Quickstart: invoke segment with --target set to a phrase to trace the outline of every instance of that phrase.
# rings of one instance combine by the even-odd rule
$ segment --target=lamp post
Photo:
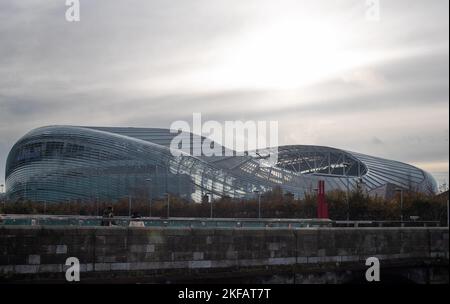
[[[1,191],[0,189],[0,191],[1,199],[3,203],[3,208],[4,210],[5,209],[6,205],[6,197],[3,197],[4,193],[3,190],[4,192],[4,184],[0,184]],[[3,211],[4,213],[5,211],[3,210]]]
[[[400,204],[401,212],[400,219],[402,223],[403,221],[403,189],[399,188],[395,189],[396,192],[400,192]]]
[[[447,228],[449,228],[450,227],[449,222],[449,200],[447,200]]]
[[[96,215],[99,216],[99,199],[97,194],[96,201]]]
[[[149,183],[149,216],[151,219],[152,215],[152,195],[151,191],[152,183],[151,185],[152,180],[151,178],[147,178],[146,181],[147,182]]]
[[[208,193],[210,192],[204,194],[208,196],[208,200],[210,204],[210,217],[212,220],[213,216],[213,206],[212,193]]]
[[[261,218],[261,200],[260,200],[261,198],[260,191],[256,190],[253,192],[258,195],[258,218]]]
[[[167,218],[171,217],[170,216],[170,195],[169,193],[165,193],[166,196],[167,194]]]
[[[132,196],[128,195],[129,210],[129,217],[131,217],[131,212],[132,204],[131,197]]]
[[[349,177],[346,170],[350,165],[351,164],[347,162],[343,162],[342,165],[343,165],[343,169],[344,175],[346,178],[347,183],[346,184],[346,194],[347,212],[347,222],[351,221],[350,220],[350,210],[349,193]]]

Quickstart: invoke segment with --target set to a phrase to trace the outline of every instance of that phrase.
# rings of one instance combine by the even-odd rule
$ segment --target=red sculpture
[[[325,199],[325,183],[323,180],[319,180],[318,183],[318,193],[317,197],[318,203],[318,218],[322,219],[326,219],[329,218],[328,207],[328,206]]]

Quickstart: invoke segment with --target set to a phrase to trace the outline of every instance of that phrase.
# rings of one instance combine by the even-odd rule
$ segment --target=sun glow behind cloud
[[[14,141],[32,128],[50,124],[70,124],[168,127],[173,120],[190,119],[192,112],[203,112],[205,119],[221,120],[279,120],[283,144],[309,144],[330,145],[412,163],[434,163],[433,171],[448,172],[448,0],[425,1],[411,0],[383,1],[380,22],[370,22],[365,19],[365,0],[198,0],[194,1],[132,0],[88,1],[82,5],[82,21],[78,24],[68,24],[64,19],[64,5],[57,1],[33,0],[0,0],[0,173],[4,170],[5,157]]]
[[[224,47],[223,60],[217,66],[212,68],[209,74],[209,85],[216,87],[221,85],[239,89],[245,88],[256,89],[266,88],[273,89],[292,89],[302,87],[320,80],[346,68],[359,64],[359,57],[345,51],[345,42],[350,38],[333,25],[297,16],[284,18],[255,31],[240,36],[231,47]]]
[[[254,19],[255,12],[248,13],[249,23],[238,32],[215,40],[203,48],[201,60],[197,60],[198,64],[176,74],[149,76],[133,83],[133,88],[141,91],[162,92],[204,92],[246,90],[266,90],[277,91],[281,94],[289,94],[289,91],[302,89],[315,84],[336,79],[346,82],[360,84],[361,80],[368,85],[377,84],[381,78],[370,70],[371,66],[388,61],[429,52],[426,46],[388,48],[390,44],[383,40],[387,30],[392,30],[384,23],[373,23],[364,19],[363,11],[351,7],[346,14],[328,13],[320,5],[311,10],[302,9],[303,3],[293,2],[289,6],[270,6],[263,9],[266,13]],[[283,101],[277,100],[276,105]]]
[[[358,38],[358,31],[353,28],[354,24],[345,22],[339,19],[323,16],[315,18],[296,10],[295,14],[285,12],[262,22],[255,24],[237,35],[219,42],[206,52],[209,59],[204,65],[174,79],[152,79],[140,85],[152,87],[151,83],[157,80],[159,88],[189,90],[232,90],[241,89],[256,90],[260,89],[269,90],[288,90],[301,88],[336,76],[346,71],[383,59],[383,53],[376,50],[366,50],[358,49],[354,43]]]

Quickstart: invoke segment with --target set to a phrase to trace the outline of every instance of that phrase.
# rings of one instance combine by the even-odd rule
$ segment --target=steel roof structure
[[[235,152],[230,156],[194,156],[192,152],[195,147],[203,142],[205,138],[195,141],[189,151],[173,153],[170,143],[177,134],[167,129],[58,126],[47,126],[30,131],[15,144],[8,155],[5,173],[7,196],[11,200],[26,200],[51,202],[109,200],[117,200],[127,197],[158,198],[170,193],[198,203],[206,193],[215,198],[227,196],[233,198],[254,198],[254,191],[265,192],[277,186],[299,198],[314,191],[319,180],[325,180],[326,191],[354,189],[361,186],[370,193],[388,185],[398,188],[424,192],[436,192],[436,181],[426,172],[408,164],[330,147],[298,145],[284,146],[252,152],[240,153]],[[275,166],[265,166],[261,160],[275,152],[278,160]],[[195,135],[186,132],[187,137],[194,139]],[[232,151],[221,146],[222,151]]]

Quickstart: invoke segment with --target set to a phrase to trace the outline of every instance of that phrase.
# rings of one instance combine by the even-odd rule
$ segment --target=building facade
[[[262,192],[270,190],[277,186],[299,198],[314,191],[319,180],[325,180],[326,191],[335,190],[349,191],[361,186],[367,192],[381,196],[388,196],[388,189],[407,189],[427,193],[436,192],[436,181],[426,172],[413,166],[399,162],[328,147],[296,145],[279,147],[275,149],[259,150],[259,153],[235,153],[230,156],[194,156],[192,152],[196,144],[200,144],[206,139],[192,140],[191,150],[175,151],[169,146],[176,134],[167,129],[58,126],[49,126],[33,130],[21,138],[13,147],[8,155],[5,175],[8,200],[23,200],[55,202],[106,200],[117,200],[128,197],[159,198],[169,193],[191,201],[199,202],[206,193],[213,197],[249,198],[255,196],[255,191]],[[277,153],[277,163],[273,166],[264,166],[261,161],[268,153]],[[191,139],[196,136],[191,134],[183,134]]]

